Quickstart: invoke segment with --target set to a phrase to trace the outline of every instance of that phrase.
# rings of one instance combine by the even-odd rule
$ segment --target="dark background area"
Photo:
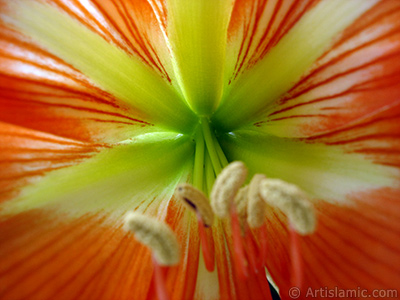
[[[280,300],[280,298],[277,292],[271,284],[269,283],[270,288],[272,297],[273,300]]]

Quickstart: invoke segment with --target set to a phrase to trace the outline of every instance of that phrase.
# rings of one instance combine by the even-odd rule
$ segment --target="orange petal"
[[[264,0],[236,0],[230,23],[228,32],[229,36],[228,40],[237,39],[241,43],[233,43],[228,47],[228,51],[235,53],[236,61],[229,73],[233,75],[228,79],[231,81],[237,78],[239,74],[251,67],[265,56],[268,51],[279,42],[282,37],[300,20],[302,16],[317,4],[321,0],[305,0],[301,1],[283,0],[276,0],[272,1]]]
[[[265,121],[268,115],[274,112],[275,102],[291,88],[331,45],[336,37],[380,0],[367,1],[357,0],[347,1],[343,0],[331,1],[289,1],[248,1],[243,10],[245,16],[239,19],[239,27],[228,41],[232,50],[227,55],[230,66],[226,72],[226,88],[220,106],[213,116],[213,120],[220,126],[228,131],[253,124],[259,121]],[[231,70],[239,69],[238,77],[229,77]],[[249,53],[241,53],[240,49],[249,47]],[[235,110],[236,106],[246,103],[240,111]],[[254,51],[259,51],[253,59],[245,56],[252,56]],[[242,60],[243,55],[245,61],[235,63]]]
[[[315,63],[294,86],[289,92],[281,97],[270,109],[264,120],[256,124],[264,131],[283,137],[308,137],[331,132],[356,123],[382,110],[399,104],[400,94],[400,87],[398,83],[400,78],[400,3],[396,1],[382,1],[351,25]]]
[[[150,291],[153,270],[150,250],[136,242],[132,234],[123,230],[121,222],[110,221],[105,215],[99,214],[85,215],[76,219],[66,218],[58,213],[47,210],[34,210],[7,218],[2,217],[0,221],[0,229],[2,233],[0,239],[0,280],[2,284],[0,291],[1,299],[80,299],[146,299]],[[167,292],[171,299],[192,299],[195,291],[199,258],[199,243],[196,219],[183,217],[188,212],[176,201],[172,199],[167,211],[166,221],[175,231],[182,246],[182,261],[179,266],[167,268],[165,274]],[[154,208],[146,207],[149,214]]]
[[[132,136],[132,132],[139,131],[149,131],[143,128],[152,126],[143,120],[143,113],[121,103],[108,93],[100,89],[84,75],[70,65],[35,44],[28,38],[0,23],[0,115],[0,121],[6,122],[82,141],[102,141],[113,142],[123,140]]]
[[[101,215],[84,216],[75,220],[63,220],[60,215],[52,214],[48,211],[32,211],[12,217],[7,220],[2,219],[0,225],[2,231],[1,240],[1,259],[0,276],[2,284],[0,295],[2,299],[100,299],[131,299],[132,294],[144,299],[148,289],[151,276],[151,269],[150,254],[146,249],[135,242],[132,236],[122,230],[120,225],[109,226]]]
[[[340,289],[367,289],[371,291],[375,289],[397,289],[400,278],[399,270],[400,266],[400,247],[398,243],[398,237],[400,233],[400,205],[398,200],[400,195],[400,189],[391,189],[387,188],[353,195],[349,196],[355,205],[345,206],[329,204],[321,201],[316,206],[318,213],[318,225],[316,233],[301,239],[301,253],[304,264],[303,271],[304,278],[303,289],[306,290],[310,287],[316,290],[322,287],[332,289],[336,286]],[[271,255],[267,265],[274,279],[280,288],[281,295],[286,295],[286,299],[290,299],[287,294],[290,287],[289,281],[290,257],[284,250],[290,248],[286,219],[281,213],[272,213],[269,219],[269,229],[270,239],[274,243],[270,250]]]
[[[400,101],[396,101],[398,102],[391,106],[384,107],[378,112],[359,121],[328,133],[306,139],[310,142],[321,142],[329,145],[342,147],[347,153],[358,153],[362,154],[369,160],[373,161],[374,163],[393,167],[397,169],[400,168],[400,160],[399,156],[400,142],[399,136],[400,128],[398,125],[400,121]]]
[[[16,196],[20,188],[32,182],[36,181],[46,173],[58,169],[77,164],[97,153],[100,149],[104,147],[99,144],[90,144],[74,140],[64,138],[0,122],[0,202]]]
[[[167,215],[165,220],[171,227],[177,235],[181,245],[181,261],[179,265],[175,267],[170,267],[166,275],[167,283],[167,289],[171,299],[193,299],[196,287],[198,268],[199,264],[200,246],[197,227],[197,218],[191,212],[187,211],[180,201],[175,199],[172,199],[168,207]]]
[[[167,17],[165,11],[159,8],[163,8],[163,1],[156,4],[151,1],[141,0],[133,2],[120,0],[112,1],[102,1],[98,0],[92,1],[92,5],[81,3],[77,1],[71,4],[68,0],[67,5],[63,4],[63,0],[56,1],[59,7],[75,17],[79,18],[85,25],[105,38],[109,42],[117,45],[130,54],[139,56],[142,60],[168,81],[171,82],[174,78],[169,51],[164,39],[163,32],[163,21]]]

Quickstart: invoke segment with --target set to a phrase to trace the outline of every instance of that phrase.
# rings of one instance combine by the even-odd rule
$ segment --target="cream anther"
[[[249,185],[248,197],[247,212],[247,222],[251,228],[257,228],[263,225],[265,221],[266,209],[266,205],[265,201],[261,198],[260,193],[260,185],[262,181],[266,179],[266,176],[262,174],[255,174],[252,179]]]
[[[211,193],[211,205],[214,212],[218,217],[224,218],[228,216],[230,212],[231,205],[233,201],[235,196],[242,185],[246,179],[247,175],[247,168],[241,161],[237,161],[233,162],[223,169],[216,179],[216,180]]]
[[[260,185],[260,195],[270,205],[279,209],[284,213],[285,213],[293,227],[297,232],[303,235],[309,234],[315,231],[316,223],[316,218],[314,208],[307,196],[300,188],[293,184],[288,183],[278,179],[263,179]]]
[[[189,184],[181,184],[177,186],[175,191],[175,195],[185,203],[188,208],[194,211],[199,214],[203,222],[207,227],[212,226],[214,219],[214,214],[209,203],[208,199],[204,193],[193,186]]]
[[[130,212],[125,219],[125,225],[126,229],[134,233],[136,239],[151,249],[156,260],[160,265],[175,265],[179,263],[180,259],[180,248],[176,237],[173,231],[166,224],[155,219],[136,212]]]

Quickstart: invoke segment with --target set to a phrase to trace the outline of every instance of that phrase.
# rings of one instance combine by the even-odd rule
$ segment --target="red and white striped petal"
[[[125,1],[120,0],[106,1],[102,1],[96,0],[91,2],[78,0],[73,1],[63,0],[58,0],[54,1],[47,1],[69,15],[94,32],[98,34],[111,44],[115,44],[127,53],[131,55],[137,56],[150,67],[156,71],[170,83],[173,79],[174,75],[171,64],[171,58],[162,33],[163,25],[160,19],[165,18],[164,14],[160,15],[160,11],[154,11],[154,7],[147,0]]]
[[[353,205],[349,206],[334,205],[321,201],[316,204],[318,220],[317,230],[314,234],[301,238],[301,255],[304,265],[303,271],[304,283],[300,299],[308,299],[310,295],[333,293],[331,299],[343,299],[343,292],[355,299],[362,299],[367,297],[378,298],[378,294],[372,297],[375,289],[380,293],[382,299],[391,299],[396,296],[388,293],[396,291],[400,277],[400,250],[398,239],[400,232],[400,205],[398,200],[400,195],[400,188],[383,188],[362,193],[350,195]],[[269,214],[268,223],[270,241],[271,245],[267,267],[280,289],[282,299],[291,299],[288,293],[291,287],[289,270],[291,265],[290,258],[285,249],[290,248],[287,219],[283,214],[274,211]]]
[[[146,299],[150,286],[152,274],[151,252],[147,248],[135,241],[132,234],[123,229],[122,218],[114,222],[106,221],[107,217],[101,213],[84,215],[76,219],[66,218],[57,211],[39,210],[34,210],[11,217],[6,220],[0,218],[0,226],[2,233],[0,240],[1,247],[0,251],[1,255],[0,279],[2,283],[0,291],[0,299],[35,299],[39,300],[54,299],[133,299]],[[141,208],[151,210],[149,206]],[[192,255],[189,259],[199,257]]]
[[[49,92],[46,88],[59,87],[62,91],[59,101],[62,105],[71,102],[71,106],[83,108],[79,119],[99,119],[99,127],[122,127],[122,131],[126,131],[132,123],[143,132],[142,126],[150,123],[169,128],[190,128],[192,114],[182,99],[178,88],[173,81],[162,61],[170,61],[165,42],[150,6],[142,2],[131,11],[131,15],[124,19],[117,12],[124,14],[121,2],[110,2],[110,7],[105,8],[100,4],[77,1],[65,3],[61,1],[29,1],[19,0],[14,2],[2,1],[1,24],[2,73],[10,80],[14,78],[23,79],[28,83],[44,82],[36,89],[45,96],[54,95],[54,91]],[[121,29],[127,22],[141,32],[134,44],[134,33],[132,28]],[[160,55],[149,49],[159,47]],[[123,24],[116,22],[113,18],[123,19]],[[107,110],[106,116],[99,116],[102,112]],[[13,93],[4,97],[12,99]],[[68,115],[69,111],[64,110],[64,115]],[[88,121],[90,127],[95,127]],[[134,24],[131,18],[136,20]]]
[[[39,209],[27,212],[5,219],[0,216],[0,226],[2,234],[0,238],[0,279],[2,283],[0,294],[1,299],[23,299],[42,300],[58,298],[63,300],[82,299],[132,299],[132,295],[137,299],[148,299],[151,294],[150,285],[153,270],[150,250],[136,242],[131,234],[122,229],[121,219],[111,222],[104,213],[87,214],[75,219],[71,219],[57,211]],[[212,273],[207,272],[200,257],[200,248],[196,216],[173,197],[164,211],[157,203],[139,206],[140,210],[150,215],[158,214],[174,231],[177,235],[182,255],[180,265],[166,269],[166,284],[168,296],[175,300],[198,299],[242,300],[249,299],[270,299],[268,284],[264,274],[253,275],[246,280],[240,280],[233,269],[232,256],[234,252],[229,232],[223,228],[228,225],[220,223],[213,228],[216,245],[216,261],[219,268]]]
[[[236,23],[231,30],[231,36],[229,43],[233,45],[234,52],[228,56],[231,66],[226,77],[228,81],[221,104],[215,114],[214,119],[223,130],[233,130],[253,123],[264,117],[274,103],[294,85],[315,62],[332,44],[335,38],[368,10],[372,9],[379,0],[342,0],[332,1],[324,0],[315,2],[303,1],[250,1],[244,2],[243,17],[236,17]],[[247,59],[242,52],[247,53]],[[240,106],[241,110],[235,109]]]
[[[255,173],[264,173],[273,178],[279,178],[296,184],[306,191],[313,200],[317,210],[318,225],[316,233],[303,238],[301,244],[301,256],[304,261],[304,289],[300,299],[306,299],[307,287],[317,290],[321,288],[334,289],[367,289],[371,291],[375,289],[396,289],[400,276],[400,250],[398,242],[400,231],[400,164],[399,160],[400,130],[400,105],[389,107],[351,126],[307,139],[285,139],[252,133],[238,133],[226,140],[223,144],[231,160],[241,159],[248,162],[249,169]],[[267,218],[271,245],[267,267],[279,287],[284,299],[289,299],[291,261],[289,251],[290,247],[287,218],[281,213],[271,208]],[[364,295],[357,294],[359,299]],[[236,144],[234,150],[231,143]]]
[[[117,299],[128,299],[133,291],[143,298],[147,292],[149,279],[151,275],[150,262],[150,256],[144,247],[137,244],[131,236],[121,229],[121,225],[109,226],[101,215],[87,215],[74,220],[63,220],[62,216],[39,210],[20,214],[6,220],[0,219],[1,237],[1,260],[0,275],[1,281],[0,298],[5,299],[81,299],[109,299],[118,295]],[[136,284],[140,277],[143,281],[141,285]]]
[[[31,183],[38,182],[48,172],[60,169],[78,164],[94,155],[105,146],[98,144],[86,143],[74,140],[68,139],[5,123],[0,123],[0,202],[17,196],[21,188]]]
[[[270,108],[267,116],[261,121],[255,124],[264,131],[281,137],[306,137],[318,135],[341,129],[347,126],[354,126],[375,114],[379,113],[383,110],[389,110],[400,103],[400,87],[399,83],[400,75],[400,3],[396,1],[382,1],[361,17],[338,38],[329,50],[325,52],[294,86]]]
[[[305,142],[312,143],[323,143],[332,146],[338,146],[348,153],[357,153],[361,154],[368,160],[377,164],[389,166],[396,168],[400,168],[400,113],[400,101],[394,105],[383,107],[380,111],[354,123],[325,134],[318,135],[304,139]]]
[[[197,222],[196,218],[179,200],[172,198],[168,206],[165,218],[166,223],[169,224],[177,235],[181,246],[181,261],[177,266],[169,268],[166,274],[166,282],[167,292],[171,299],[176,299],[181,300],[188,299],[192,299],[195,292],[199,265],[200,246],[197,228]]]
[[[0,121],[6,122],[72,139],[84,141],[105,142],[114,142],[123,140],[135,134],[151,130],[151,124],[142,121],[143,115],[117,101],[113,96],[97,87],[84,75],[60,59],[34,44],[30,40],[0,23]]]
[[[150,133],[111,147],[102,149],[99,153],[79,164],[51,172],[33,184],[24,187],[16,198],[3,204],[1,215],[13,215],[34,209],[43,208],[54,209],[70,216],[74,217],[101,212],[106,212],[111,219],[119,218],[127,211],[132,208],[137,207],[138,203],[145,204],[171,197],[175,186],[187,168],[193,151],[193,145],[189,142],[187,137],[168,133]],[[30,172],[28,167],[21,169],[21,177]],[[14,177],[10,175],[9,184],[13,184]],[[5,176],[7,180],[7,170]]]
[[[239,75],[252,67],[263,58],[271,48],[275,46],[288,31],[311,9],[321,0],[306,0],[302,1],[284,0],[275,0],[271,1],[265,0],[236,0],[230,22],[228,33],[228,38],[230,43],[227,49],[227,55],[226,84],[229,84],[237,79]]]
[[[197,224],[195,219],[186,224],[179,208],[168,209],[169,201],[175,186],[182,176],[187,177],[187,162],[193,149],[185,138],[160,134],[151,134],[137,139],[133,145],[127,143],[107,149],[77,165],[57,170],[57,163],[44,160],[56,150],[61,153],[69,151],[72,163],[78,161],[77,155],[86,150],[83,143],[54,137],[47,134],[13,130],[9,124],[5,134],[11,136],[8,142],[16,141],[15,151],[23,146],[32,152],[38,150],[43,156],[43,162],[39,161],[37,166],[29,160],[24,165],[19,162],[14,166],[15,172],[20,171],[21,176],[30,174],[30,169],[37,168],[39,176],[48,171],[54,170],[42,178],[35,177],[36,184],[23,188],[18,197],[3,204],[0,214],[0,266],[0,299],[89,299],[93,297],[97,299],[131,299],[132,293],[140,299],[145,299],[148,293],[152,269],[149,251],[135,242],[122,228],[125,212],[134,209],[166,219],[185,242],[191,234],[189,223]],[[197,277],[187,277],[187,268],[192,274],[192,268],[197,266],[199,245],[197,236],[185,245],[186,263],[171,271],[169,291],[176,291],[171,287],[174,280],[189,282]],[[14,169],[4,172],[5,178],[12,183],[18,179],[11,176]],[[38,168],[51,165],[49,170]],[[12,157],[5,157],[10,162]]]
[[[398,52],[400,48],[399,21],[400,8],[398,1],[381,1],[346,30],[304,75],[294,87],[269,108],[269,115],[251,129],[265,132],[265,143],[249,146],[253,149],[260,147],[260,152],[247,153],[244,148],[233,150],[231,159],[253,160],[249,167],[255,172],[265,172],[271,177],[277,177],[297,184],[309,192],[314,199],[318,214],[318,225],[316,233],[301,240],[301,254],[304,261],[304,288],[299,299],[307,299],[307,291],[317,291],[322,288],[360,291],[377,289],[396,290],[399,281],[400,251],[398,244],[399,229],[400,167],[399,159],[400,139],[400,101]],[[279,287],[283,299],[291,299],[289,293],[291,273],[290,242],[287,219],[283,214],[271,209],[268,219],[271,248],[267,267]],[[277,139],[272,136],[297,139]],[[319,165],[321,172],[313,168]],[[355,298],[363,298],[359,292]]]

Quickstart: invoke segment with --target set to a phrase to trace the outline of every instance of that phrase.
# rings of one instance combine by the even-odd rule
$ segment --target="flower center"
[[[316,220],[313,206],[304,192],[296,186],[278,179],[270,179],[262,174],[255,174],[248,185],[243,186],[246,181],[248,173],[246,165],[242,162],[237,161],[229,164],[208,119],[203,116],[195,133],[195,157],[194,161],[192,183],[178,185],[174,195],[196,214],[198,222],[198,229],[202,253],[207,271],[213,272],[215,265],[215,253],[212,230],[216,217],[226,221],[230,224],[233,252],[234,272],[243,280],[249,278],[250,273],[262,273],[268,257],[268,232],[266,224],[266,217],[269,210],[277,209],[286,215],[288,222],[291,268],[291,284],[300,288],[302,284],[303,271],[301,249],[301,236],[314,233],[316,225]],[[152,230],[153,226],[145,226],[139,222],[137,226],[129,226],[130,230],[135,232],[137,239],[152,249],[154,262],[153,288],[160,297],[167,297],[163,289],[164,279],[158,269],[158,263],[163,263],[158,256],[166,251],[167,254],[176,252],[168,230],[160,229],[155,234]]]
[[[202,190],[208,195],[211,191],[216,177],[228,163],[224,153],[215,135],[214,131],[211,127],[210,120],[206,117],[200,117],[200,123],[195,134],[195,144],[196,144],[194,165],[193,172],[193,184],[197,189]]]

